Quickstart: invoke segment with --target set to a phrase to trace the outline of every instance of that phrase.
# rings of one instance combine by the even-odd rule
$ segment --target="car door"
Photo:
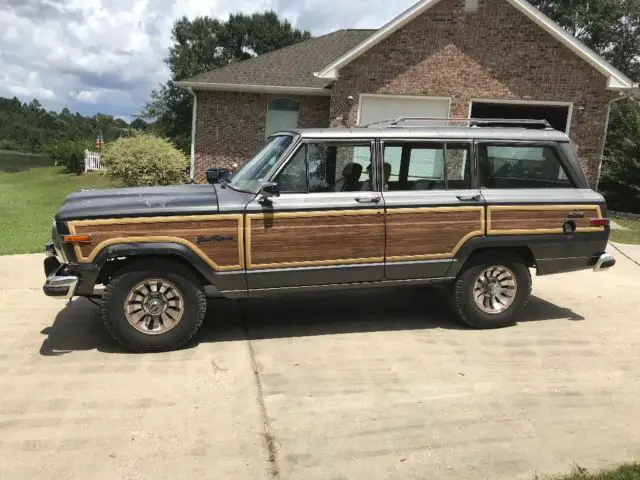
[[[267,198],[258,197],[247,206],[245,223],[246,241],[246,266],[249,291],[377,281],[382,280],[384,275],[385,225],[383,198],[376,186],[377,166],[376,143],[370,140],[352,141],[325,139],[308,139],[303,141],[272,177],[280,188],[280,195]]]
[[[381,145],[386,180],[383,195],[386,211],[386,248],[385,279],[390,280],[433,278],[445,276],[458,250],[471,238],[484,235],[485,227],[485,212],[484,201],[472,177],[474,170],[472,141],[450,140],[411,140],[384,141]]]

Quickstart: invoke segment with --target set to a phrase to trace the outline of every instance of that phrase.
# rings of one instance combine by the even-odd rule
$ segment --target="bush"
[[[64,167],[66,172],[78,175],[84,173],[85,163],[85,152],[90,146],[87,141],[77,140],[61,140],[51,143],[45,147],[45,152],[59,165]]]
[[[186,182],[189,163],[188,158],[168,141],[148,134],[141,134],[130,138],[121,138],[107,145],[101,159],[102,163],[110,177],[121,180],[126,186],[167,185]]]

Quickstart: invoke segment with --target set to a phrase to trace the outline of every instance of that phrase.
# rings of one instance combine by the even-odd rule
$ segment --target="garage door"
[[[449,118],[449,98],[417,97],[405,97],[392,95],[384,96],[370,96],[362,95],[361,99],[359,121],[359,125],[365,125],[376,122],[393,119],[399,117],[432,117]]]

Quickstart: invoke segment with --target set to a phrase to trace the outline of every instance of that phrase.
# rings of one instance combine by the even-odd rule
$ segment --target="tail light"
[[[611,225],[610,224],[610,220],[607,218],[594,218],[590,219],[590,225],[594,227],[607,226]]]

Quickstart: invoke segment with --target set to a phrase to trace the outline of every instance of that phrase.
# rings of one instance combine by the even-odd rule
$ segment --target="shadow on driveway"
[[[296,295],[237,300],[210,300],[206,322],[187,349],[201,343],[246,340],[248,331],[252,339],[279,338],[339,334],[344,333],[419,330],[441,328],[474,332],[458,322],[437,288],[422,287],[301,294]],[[126,353],[111,338],[102,324],[98,307],[85,299],[77,299],[59,313],[51,326],[44,329],[41,333],[47,336],[40,349],[41,355],[50,356],[62,355],[69,352],[96,349],[103,352],[116,353]],[[520,322],[563,319],[584,320],[583,316],[534,296],[520,318]]]

